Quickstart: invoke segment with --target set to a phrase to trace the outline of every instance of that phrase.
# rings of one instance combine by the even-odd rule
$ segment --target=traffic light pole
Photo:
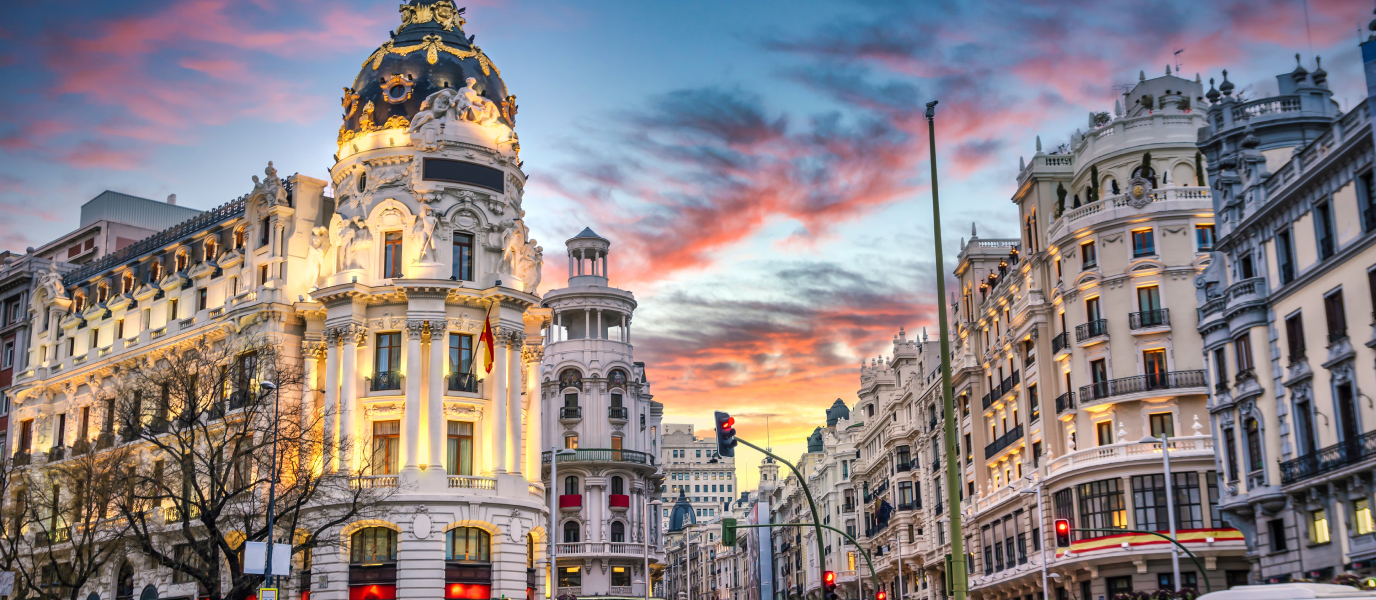
[[[825,555],[821,529],[825,527],[822,522],[806,479],[793,464],[765,449],[757,446],[736,435],[735,440],[772,458],[787,466],[799,480],[799,484],[805,495],[810,507],[816,530],[817,557],[820,571],[825,571]]]
[[[1083,529],[1077,528],[1072,531],[1083,532],[1110,533],[1126,533],[1147,534],[1159,537],[1173,544],[1188,555],[1195,565],[1198,570],[1199,576],[1203,578],[1207,594],[1213,591],[1205,571],[1203,565],[1195,555],[1181,543],[1170,536],[1159,532],[1142,530],[1124,529]]]
[[[827,525],[821,525],[822,528],[836,532],[852,543],[861,553],[870,569],[872,581],[875,590],[879,589],[877,577],[869,554],[853,537],[838,529]],[[785,527],[804,527],[812,525],[807,523],[784,523],[780,524],[738,525],[734,528],[762,528]],[[823,564],[823,570],[826,570]]]
[[[951,378],[950,347],[945,286],[945,276],[937,179],[934,121],[936,101],[926,104],[925,115],[928,121],[931,168],[931,182],[935,251],[938,323],[940,346],[945,448],[947,459],[946,477],[951,539],[951,570],[952,594],[956,600],[966,600],[968,592],[968,579],[960,507],[961,480],[959,470],[960,459],[957,443],[957,434]]]

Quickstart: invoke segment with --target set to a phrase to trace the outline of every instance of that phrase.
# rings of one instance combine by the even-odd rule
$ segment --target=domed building
[[[27,433],[17,446],[25,464],[45,465],[79,452],[135,449],[139,473],[164,474],[154,436],[202,423],[220,424],[281,385],[277,402],[301,414],[302,459],[298,477],[340,486],[294,508],[278,500],[277,538],[297,538],[281,596],[288,599],[527,598],[545,595],[551,512],[570,541],[558,557],[562,577],[581,576],[580,595],[642,595],[647,524],[651,554],[659,558],[659,522],[648,502],[657,496],[660,404],[652,402],[643,363],[633,361],[629,324],[636,302],[630,292],[607,287],[608,240],[587,230],[567,242],[571,276],[567,287],[539,296],[544,251],[526,226],[515,102],[495,64],[465,31],[464,11],[449,0],[412,0],[400,6],[400,26],[360,63],[359,73],[344,90],[337,152],[327,182],[298,174],[282,178],[270,162],[250,193],[85,265],[55,265],[43,274],[30,308],[43,325],[32,329],[30,368],[15,377],[14,413]],[[258,586],[243,575],[200,574],[188,547],[155,554],[167,535],[183,526],[211,531],[207,510],[176,494],[148,498],[158,519],[146,545],[135,546],[84,585],[81,596],[199,598],[213,582]],[[163,386],[159,407],[147,416],[137,402],[127,424],[105,398],[119,391],[123,371],[191,351],[228,355],[231,365],[215,367],[226,385],[189,388],[218,390],[208,407],[180,406]],[[553,445],[578,449],[559,473],[573,479],[572,492],[547,489],[540,451]],[[273,349],[272,373],[300,373],[295,383],[266,373],[257,355],[232,350],[254,340]],[[234,477],[280,465],[261,444]],[[265,529],[227,535],[254,542],[266,539]],[[218,474],[204,478],[185,485],[220,485]],[[81,416],[80,427],[65,427],[67,413]]]

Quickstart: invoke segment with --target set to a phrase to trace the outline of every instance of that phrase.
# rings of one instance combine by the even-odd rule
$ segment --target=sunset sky
[[[1294,69],[1296,52],[1311,71],[1319,54],[1343,111],[1365,98],[1357,43],[1374,5],[1368,0],[1309,0],[1304,0],[883,2],[610,2],[495,2],[467,3],[467,31],[493,60],[520,106],[518,128],[529,182],[524,203],[533,234],[553,257],[585,225],[612,240],[611,283],[635,291],[639,304],[633,337],[668,423],[689,422],[710,433],[712,408],[734,412],[743,437],[763,444],[768,416],[772,446],[792,459],[835,398],[854,403],[860,361],[886,352],[899,327],[936,334],[925,102],[936,98],[947,265],[976,220],[983,238],[1017,235],[1011,197],[1019,156],[1031,156],[1037,134],[1048,149],[1066,141],[1091,111],[1112,110],[1117,86],[1164,74],[1167,66],[1221,81],[1221,70],[1250,95],[1274,91],[1274,76]],[[22,252],[76,227],[77,207],[106,188],[158,200],[174,192],[182,205],[206,210],[247,192],[269,159],[282,171],[326,179],[340,122],[339,95],[398,21],[397,0],[201,0],[104,2],[13,0],[0,7],[0,206],[0,247]],[[754,487],[759,454],[742,448],[737,457],[743,488]],[[562,286],[565,260],[546,260],[545,286]]]

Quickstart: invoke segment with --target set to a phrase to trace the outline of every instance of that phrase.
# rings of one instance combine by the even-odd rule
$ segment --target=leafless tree
[[[291,544],[293,558],[319,547],[337,545],[339,527],[355,520],[375,516],[394,489],[364,486],[348,472],[331,472],[321,465],[324,450],[348,454],[352,446],[347,440],[327,446],[325,411],[302,403],[300,360],[267,336],[243,336],[180,347],[124,364],[108,403],[119,429],[120,444],[138,448],[141,456],[130,464],[122,478],[128,488],[115,501],[128,523],[130,544],[157,564],[173,570],[175,583],[197,583],[201,594],[215,600],[249,598],[263,583],[263,576],[244,572],[243,552],[245,541],[268,541],[267,509],[269,484],[276,466],[275,542]],[[267,380],[278,386],[275,393],[260,385]]]

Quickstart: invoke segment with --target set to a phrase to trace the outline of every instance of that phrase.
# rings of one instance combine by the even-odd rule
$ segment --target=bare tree
[[[144,456],[124,474],[129,489],[115,502],[128,521],[130,542],[157,564],[171,569],[178,583],[196,582],[202,595],[215,599],[248,599],[263,583],[263,576],[244,573],[243,552],[245,541],[268,541],[267,508],[269,483],[276,467],[275,542],[291,544],[292,556],[336,543],[341,525],[377,514],[394,489],[363,486],[347,472],[332,473],[322,468],[322,453],[329,449],[348,455],[349,441],[327,445],[324,410],[305,405],[297,392],[303,382],[297,360],[267,337],[233,338],[172,350],[124,365],[110,404],[119,426],[122,443],[141,448]],[[260,383],[271,380],[279,391],[269,393]]]
[[[129,447],[114,448],[97,452],[88,440],[79,440],[72,448],[56,447],[49,452],[47,461],[17,468],[5,484],[15,492],[7,503],[5,533],[0,539],[0,558],[16,575],[16,590],[25,598],[77,600],[87,583],[99,577],[107,564],[123,550],[128,523],[112,506],[113,497],[121,488],[120,477],[129,461]]]

